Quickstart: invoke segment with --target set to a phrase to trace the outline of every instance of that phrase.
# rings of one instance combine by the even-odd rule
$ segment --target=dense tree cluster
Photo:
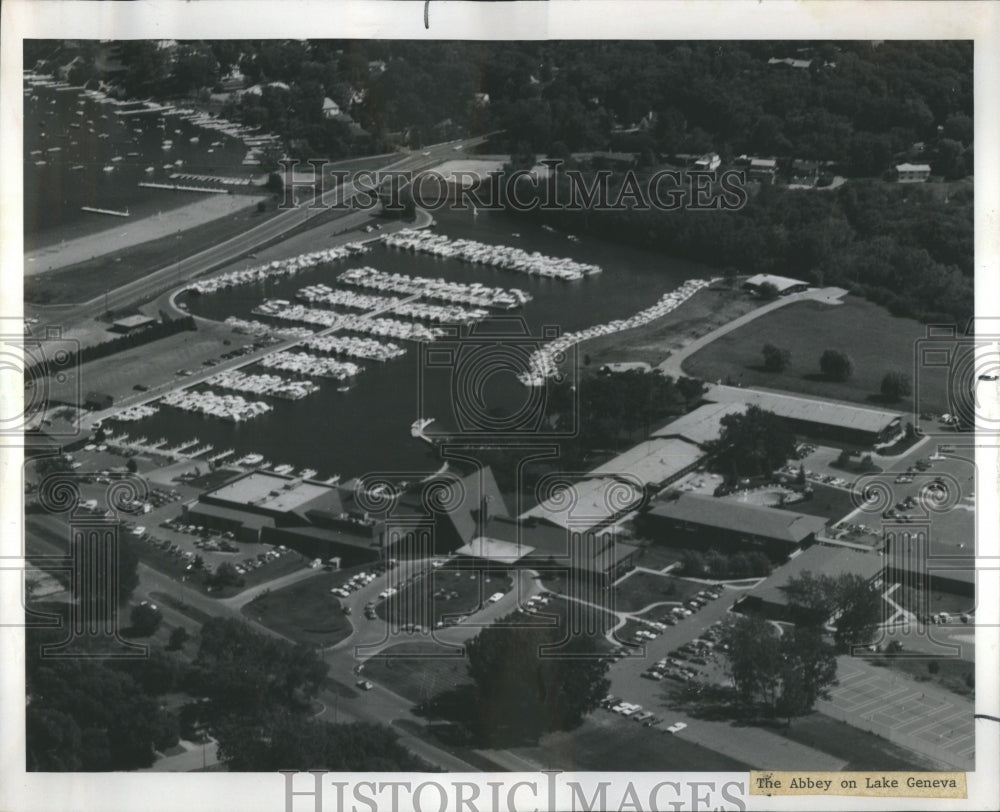
[[[800,576],[790,579],[786,591],[790,605],[796,608],[803,621],[821,625],[831,619],[835,625],[834,640],[842,649],[857,644],[864,645],[870,642],[879,623],[883,622],[884,604],[879,589],[860,575],[848,573],[837,576],[805,572]]]
[[[747,477],[767,476],[784,465],[794,452],[796,443],[795,436],[778,416],[755,405],[749,405],[745,413],[730,414],[723,417],[720,422],[722,428],[719,439],[706,444],[712,456],[712,464],[715,469],[723,473],[731,480]]]
[[[468,644],[469,672],[475,682],[480,699],[478,723],[484,736],[508,736],[512,731],[527,739],[535,739],[547,731],[572,729],[582,721],[584,715],[593,710],[607,693],[610,683],[606,676],[608,664],[598,658],[595,639],[576,635],[561,643],[563,632],[554,628],[494,625],[484,629]]]
[[[716,579],[736,579],[752,577],[764,577],[771,573],[772,563],[766,554],[760,551],[737,552],[729,555],[713,549],[703,553],[697,550],[682,550],[678,574],[692,577]]]
[[[815,628],[805,627],[784,631],[779,638],[774,626],[758,618],[747,617],[739,620],[730,627],[725,638],[728,646],[729,672],[741,703],[748,708],[757,709],[769,715],[782,715],[789,719],[809,712],[819,698],[827,698],[829,688],[836,683],[837,666],[833,647],[824,641],[821,632]]]

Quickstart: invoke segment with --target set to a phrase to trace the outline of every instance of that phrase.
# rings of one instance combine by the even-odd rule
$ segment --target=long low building
[[[597,476],[577,481],[558,488],[546,499],[533,508],[522,514],[521,519],[543,522],[562,529],[580,532],[608,525],[624,515],[641,507],[644,501],[644,491],[634,475],[627,478],[616,478],[612,476]]]
[[[636,477],[644,486],[662,487],[674,481],[697,466],[705,455],[696,445],[681,439],[660,437],[644,441],[592,470],[591,475],[601,477],[627,476]]]
[[[618,540],[609,531],[573,532],[538,521],[519,521],[508,518],[498,517],[490,520],[479,535],[455,552],[457,556],[504,570],[514,567],[553,571],[569,571],[577,574],[597,577],[605,589],[613,581],[634,567],[638,547]]]
[[[773,286],[779,295],[783,296],[806,291],[809,287],[808,283],[801,280],[770,274],[758,274],[748,278],[743,285],[744,290],[757,294],[761,293],[765,285]]]
[[[743,407],[755,405],[780,417],[795,431],[816,437],[869,446],[892,436],[900,430],[902,416],[899,412],[872,408],[855,404],[754,389],[721,385],[713,385],[708,388],[705,399],[717,404],[737,405]]]
[[[818,517],[761,505],[737,502],[728,499],[689,493],[672,493],[652,506],[642,518],[652,537],[667,543],[688,548],[760,549],[774,556],[786,556],[800,548],[810,545],[826,525],[825,520]]]
[[[745,412],[744,404],[736,402],[721,402],[719,403],[707,403],[676,419],[654,431],[651,436],[655,438],[677,438],[699,446],[718,439],[721,432],[721,421],[727,415]]]
[[[846,548],[817,544],[797,555],[775,571],[762,583],[736,602],[735,608],[742,613],[758,615],[769,619],[791,622],[805,619],[802,609],[791,604],[788,591],[789,582],[807,572],[835,577],[846,574],[856,574],[867,580],[873,580],[879,577],[883,570],[884,562],[883,557],[874,552],[864,552]]]

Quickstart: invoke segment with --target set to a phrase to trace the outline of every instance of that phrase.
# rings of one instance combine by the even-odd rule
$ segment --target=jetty
[[[128,210],[122,211],[86,206],[81,206],[81,210],[87,212],[105,215],[129,218],[130,214]]]

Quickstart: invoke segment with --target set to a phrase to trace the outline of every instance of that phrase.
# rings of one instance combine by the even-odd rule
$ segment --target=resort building
[[[800,577],[807,572],[835,577],[847,574],[856,574],[872,582],[880,577],[883,569],[883,558],[875,552],[864,552],[846,548],[828,546],[819,544],[805,550],[774,571],[769,578],[737,601],[734,606],[735,610],[777,621],[792,622],[810,621],[814,622],[827,620],[811,616],[806,609],[790,604],[788,590],[789,581]]]
[[[617,478],[606,476],[583,479],[560,488],[548,498],[520,516],[521,520],[532,520],[571,532],[593,531],[606,527],[641,507],[644,502],[644,491],[633,474],[628,477]]]
[[[866,448],[891,438],[901,431],[902,414],[896,412],[834,401],[731,386],[715,385],[709,387],[704,398],[718,404],[739,405],[743,412],[748,405],[756,405],[781,417],[793,431],[816,439],[851,444]]]
[[[921,164],[903,163],[895,166],[894,170],[897,182],[926,182],[930,176],[931,168],[928,164]]]
[[[775,287],[779,295],[783,296],[806,291],[809,287],[808,283],[801,280],[770,274],[758,274],[746,280],[742,286],[745,291],[755,294],[760,294],[763,286],[769,284]]]
[[[822,518],[766,506],[688,493],[672,493],[656,501],[643,517],[643,523],[652,537],[671,545],[706,550],[713,548],[733,550],[759,549],[774,557],[785,557],[800,548],[810,546],[827,523]]]

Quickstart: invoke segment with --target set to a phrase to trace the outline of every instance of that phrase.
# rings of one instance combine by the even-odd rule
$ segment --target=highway
[[[327,189],[320,199],[321,205],[316,205],[310,196],[309,205],[301,203],[238,235],[200,252],[119,287],[82,304],[60,309],[54,319],[65,326],[98,317],[109,309],[118,310],[153,297],[160,292],[227,264],[303,225],[327,212],[330,207],[354,200],[357,195],[370,193],[367,188],[359,188],[349,180],[344,186]],[[455,151],[478,145],[484,141],[483,137],[429,146],[421,152],[408,155],[379,171],[406,171],[415,173],[427,170],[454,156]]]

